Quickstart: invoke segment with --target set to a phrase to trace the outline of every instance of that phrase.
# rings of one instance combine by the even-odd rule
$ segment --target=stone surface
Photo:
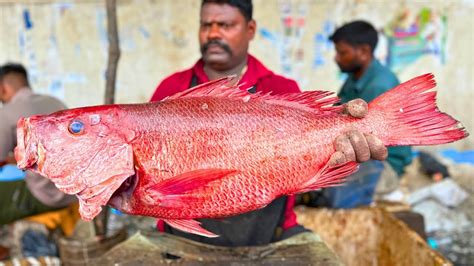
[[[282,241],[263,246],[251,247],[238,247],[234,248],[220,247],[203,244],[171,235],[154,232],[139,232],[124,242],[109,251],[97,260],[92,261],[91,265],[205,265],[325,265],[341,265],[334,253],[324,244],[318,236],[312,233],[303,233]]]

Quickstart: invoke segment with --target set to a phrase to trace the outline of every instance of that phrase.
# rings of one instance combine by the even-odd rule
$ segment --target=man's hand
[[[343,113],[348,114],[356,118],[362,118],[366,116],[368,112],[368,104],[362,99],[358,98],[350,101],[347,103],[342,106],[344,106]]]
[[[329,165],[335,165],[347,162],[348,161],[364,162],[370,159],[380,160],[384,160],[388,157],[388,152],[382,141],[372,134],[364,134],[357,130],[353,130],[345,134],[337,137],[334,143],[336,151],[331,157],[329,161]],[[363,99],[355,99],[345,104],[343,113],[345,113],[357,118],[363,118],[368,112],[368,105]]]

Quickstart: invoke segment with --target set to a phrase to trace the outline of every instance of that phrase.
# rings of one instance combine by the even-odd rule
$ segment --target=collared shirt
[[[300,92],[300,89],[295,81],[276,74],[268,69],[259,61],[251,55],[248,55],[247,65],[247,69],[239,81],[239,84],[245,84],[244,88],[252,89],[256,86],[256,90],[251,92],[260,91],[264,93],[269,92],[273,94],[280,94],[296,92]],[[158,101],[174,94],[185,90],[189,88],[193,85],[201,84],[210,81],[204,70],[204,61],[201,59],[196,62],[194,66],[183,71],[175,73],[163,80],[156,89],[150,101]],[[192,84],[193,76],[196,80],[196,84]]]
[[[344,103],[356,98],[361,98],[367,102],[371,101],[381,94],[398,85],[399,85],[399,81],[393,72],[382,64],[374,58],[365,72],[359,79],[356,79],[353,74],[350,74],[341,89],[338,95],[343,103]],[[411,148],[407,146],[388,147],[389,155],[387,160],[397,173],[399,175],[403,174],[404,170],[404,167],[411,163],[412,156],[411,153]]]
[[[50,96],[35,94],[28,88],[22,88],[14,95],[8,103],[4,104],[0,111],[0,161],[5,160],[8,155],[12,153],[17,143],[16,138],[16,133],[17,121],[22,117],[27,117],[38,114],[47,114],[67,108],[62,102]],[[31,193],[40,201],[44,204],[51,207],[64,207],[75,201],[75,197],[63,193],[56,188],[53,183],[46,178],[30,171],[26,171],[25,181]]]

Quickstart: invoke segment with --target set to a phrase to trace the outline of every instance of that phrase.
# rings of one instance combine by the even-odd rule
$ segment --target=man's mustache
[[[230,47],[225,43],[220,40],[211,40],[201,46],[201,53],[205,53],[211,45],[216,45],[220,47],[226,52],[230,55],[232,55],[232,51]]]

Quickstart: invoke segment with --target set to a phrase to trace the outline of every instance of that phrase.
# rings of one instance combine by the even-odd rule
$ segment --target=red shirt
[[[257,91],[267,92],[271,92],[274,94],[282,94],[296,92],[300,92],[300,89],[295,81],[276,74],[269,70],[259,61],[251,55],[248,56],[247,70],[239,82],[239,84],[245,83],[248,88],[256,85]],[[197,84],[201,84],[210,81],[204,71],[204,63],[201,58],[192,68],[179,72],[173,74],[162,81],[156,89],[150,101],[158,101],[166,97],[190,88],[193,75],[197,80]]]
[[[246,88],[256,86],[256,91],[260,91],[264,93],[269,92],[273,94],[281,94],[299,92],[301,91],[295,81],[276,74],[268,69],[252,55],[248,55],[247,69],[238,84],[244,83]],[[150,101],[158,101],[174,94],[185,90],[191,87],[192,80],[194,75],[196,85],[210,81],[204,71],[204,63],[201,58],[192,68],[179,72],[173,74],[163,80],[156,89]],[[296,219],[296,215],[293,209],[295,202],[295,195],[290,195],[287,200],[282,227],[285,230],[297,225]],[[160,231],[164,230],[164,224],[159,224]]]

